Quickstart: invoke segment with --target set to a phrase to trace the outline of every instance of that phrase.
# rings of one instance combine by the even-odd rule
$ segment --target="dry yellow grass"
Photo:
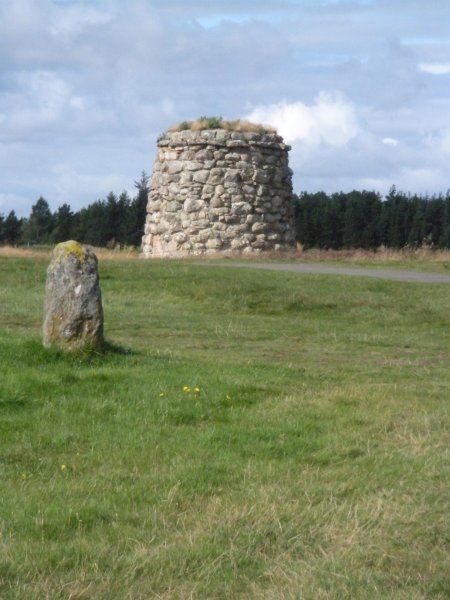
[[[450,250],[439,250],[428,247],[397,249],[391,249],[382,246],[374,251],[360,249],[338,250],[325,250],[315,249],[303,250],[302,246],[298,244],[296,255],[297,258],[312,260],[346,260],[346,261],[375,263],[382,262],[399,262],[407,260],[412,261],[441,263],[450,261]]]
[[[0,257],[27,258],[41,258],[50,257],[54,246],[42,248],[28,247],[30,248],[7,246],[0,246]],[[91,245],[86,245],[93,250],[98,258],[104,260],[127,260],[139,257],[139,250],[133,247],[129,247],[121,249],[110,249],[90,246]]]
[[[32,247],[26,248],[21,247],[5,246],[0,246],[0,257],[11,257],[30,258],[34,258],[45,257],[46,255],[50,256],[51,250],[49,249],[37,249]]]
[[[90,246],[95,253],[98,258],[104,260],[127,260],[139,258],[140,254],[140,249],[131,246],[123,248],[110,249]]]
[[[392,263],[392,265],[401,263],[414,264],[432,264],[441,265],[445,263],[450,263],[450,250],[437,250],[427,247],[423,247],[415,249],[402,249],[398,250],[381,247],[374,251],[360,249],[340,250],[323,250],[315,249],[303,250],[302,246],[298,244],[296,251],[287,253],[273,252],[262,253],[254,256],[246,256],[244,260],[298,260],[315,262],[316,261],[338,261],[355,263],[380,264]],[[53,247],[22,247],[0,246],[0,256],[5,257],[36,258],[50,256]],[[140,249],[131,247],[111,249],[89,246],[101,260],[128,260],[140,258]],[[208,255],[207,260],[237,259],[241,256],[237,253],[223,254],[222,253]],[[199,256],[194,258],[199,261]]]

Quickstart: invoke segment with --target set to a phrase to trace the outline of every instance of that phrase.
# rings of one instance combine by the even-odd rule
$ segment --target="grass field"
[[[448,411],[450,392],[450,286],[402,283],[371,279],[305,275],[216,267],[206,268],[182,261],[100,260],[100,269],[108,347],[104,354],[66,355],[41,348],[40,332],[47,255],[0,255],[0,596],[1,600],[66,599],[74,600],[203,599],[443,599],[449,597]]]

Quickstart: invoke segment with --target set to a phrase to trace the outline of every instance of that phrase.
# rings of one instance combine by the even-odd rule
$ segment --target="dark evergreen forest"
[[[135,181],[136,195],[131,199],[126,191],[118,195],[111,191],[104,200],[98,200],[77,212],[73,212],[68,204],[63,204],[53,214],[46,199],[41,196],[32,207],[29,217],[19,219],[12,210],[5,219],[0,213],[0,243],[11,245],[40,245],[57,243],[71,239],[98,247],[140,246],[144,229],[149,188],[147,174],[143,172],[139,181]]]
[[[354,191],[347,193],[340,192],[329,195],[323,192],[312,193],[302,192],[294,198],[295,208],[297,240],[306,249],[314,248],[327,249],[374,249],[384,246],[388,248],[416,248],[424,245],[435,248],[450,248],[450,189],[446,195],[431,196],[404,194],[393,186],[386,197],[372,191]],[[104,200],[98,200],[77,212],[73,212],[68,204],[64,204],[52,213],[46,200],[41,196],[34,205],[28,218],[17,218],[13,210],[5,217],[0,214],[0,244],[20,245],[50,244],[73,239],[98,247],[139,246],[144,230],[147,200],[149,189],[148,177],[144,171],[140,179],[135,182],[136,194],[132,199],[125,191],[118,195],[111,191]]]
[[[330,195],[320,192],[312,194],[304,192],[297,197],[295,203],[297,239],[305,248],[338,249],[348,249],[352,248],[375,249],[381,246],[392,248],[415,248],[425,245],[436,248],[450,248],[450,190],[446,195],[430,196],[412,195],[397,191],[394,185],[384,199],[374,191],[353,191],[349,193],[337,193]]]

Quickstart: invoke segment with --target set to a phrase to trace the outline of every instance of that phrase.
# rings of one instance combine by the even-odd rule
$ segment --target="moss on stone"
[[[78,242],[73,240],[68,240],[70,241],[60,243],[56,246],[55,250],[55,254],[58,259],[64,258],[70,255],[75,255],[78,260],[81,264],[84,262],[85,253],[82,247]]]

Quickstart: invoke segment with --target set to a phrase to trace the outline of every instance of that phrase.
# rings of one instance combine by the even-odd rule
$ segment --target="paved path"
[[[369,277],[386,279],[396,281],[420,283],[445,283],[450,284],[450,275],[423,272],[388,269],[381,269],[358,267],[343,267],[333,266],[321,263],[275,263],[269,262],[265,263],[259,262],[224,261],[219,263],[215,262],[198,262],[197,264],[208,266],[219,266],[273,270],[298,273],[317,274],[325,274]]]

